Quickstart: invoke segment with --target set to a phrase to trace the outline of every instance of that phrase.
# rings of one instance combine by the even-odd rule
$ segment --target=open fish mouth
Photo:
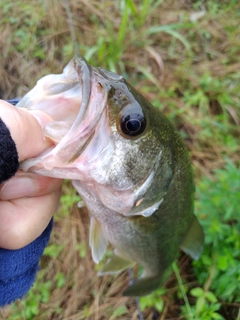
[[[60,160],[63,163],[73,162],[83,151],[91,138],[106,106],[107,96],[107,91],[103,82],[103,81],[100,82],[96,73],[94,75],[92,69],[83,58],[75,57],[73,60],[74,68],[78,76],[82,94],[82,99],[79,111],[71,127],[56,147],[54,152],[56,159]]]
[[[92,137],[105,109],[106,109],[108,92],[111,86],[111,81],[119,81],[122,77],[108,71],[90,66],[85,59],[78,57],[74,57],[64,69],[63,74],[59,75],[49,75],[39,80],[37,86],[33,89],[21,99],[17,106],[31,110],[41,110],[48,113],[54,120],[46,125],[44,129],[45,136],[51,139],[54,143],[53,147],[45,152],[35,161],[32,159],[25,161],[22,165],[23,170],[27,170],[33,166],[35,170],[41,167],[40,162],[48,170],[52,170],[57,164],[60,167],[72,162],[82,154]]]

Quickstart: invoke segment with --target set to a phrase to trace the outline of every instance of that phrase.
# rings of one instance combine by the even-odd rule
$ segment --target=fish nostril
[[[103,88],[102,84],[99,82],[97,84],[97,90],[100,94],[102,92]]]
[[[116,94],[120,99],[122,96],[122,92],[119,90],[118,91],[117,89]]]

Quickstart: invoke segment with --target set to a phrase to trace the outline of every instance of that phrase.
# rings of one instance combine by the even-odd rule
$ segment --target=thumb
[[[50,141],[44,137],[42,127],[52,120],[50,116],[43,112],[39,111],[29,112],[24,109],[19,108],[15,107],[8,103],[4,101],[0,100],[0,117],[10,131],[11,136],[15,143],[18,153],[19,160],[20,162],[28,158],[35,157],[51,145]]]

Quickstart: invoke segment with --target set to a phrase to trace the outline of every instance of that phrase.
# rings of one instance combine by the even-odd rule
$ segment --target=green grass
[[[221,309],[224,308],[224,303],[240,302],[240,270],[239,266],[240,260],[240,222],[239,218],[240,214],[239,204],[240,192],[240,171],[231,161],[227,160],[226,166],[222,169],[215,170],[212,178],[205,177],[198,182],[197,191],[196,212],[200,220],[205,232],[205,248],[199,260],[193,262],[193,269],[200,286],[190,290],[190,295],[196,298],[196,303],[192,310],[195,312],[195,318],[204,319],[225,319],[221,314]],[[186,311],[185,306],[182,310]]]
[[[205,243],[206,243],[204,251],[199,261],[194,262],[194,269],[198,279],[201,284],[211,289],[221,301],[231,302],[236,301],[240,301],[240,270],[239,266],[240,260],[240,238],[239,234],[240,230],[240,209],[239,205],[240,193],[240,170],[232,162],[228,160],[224,168],[216,170],[214,172],[213,180],[206,178],[198,182],[197,193],[198,198],[196,202],[196,210],[200,218],[206,234]]]

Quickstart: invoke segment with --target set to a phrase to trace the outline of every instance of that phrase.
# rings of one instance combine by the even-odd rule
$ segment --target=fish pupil
[[[136,136],[140,134],[144,131],[146,126],[146,122],[144,116],[141,114],[131,114],[133,115],[129,115],[122,117],[121,124],[121,128],[124,134],[131,136]]]

